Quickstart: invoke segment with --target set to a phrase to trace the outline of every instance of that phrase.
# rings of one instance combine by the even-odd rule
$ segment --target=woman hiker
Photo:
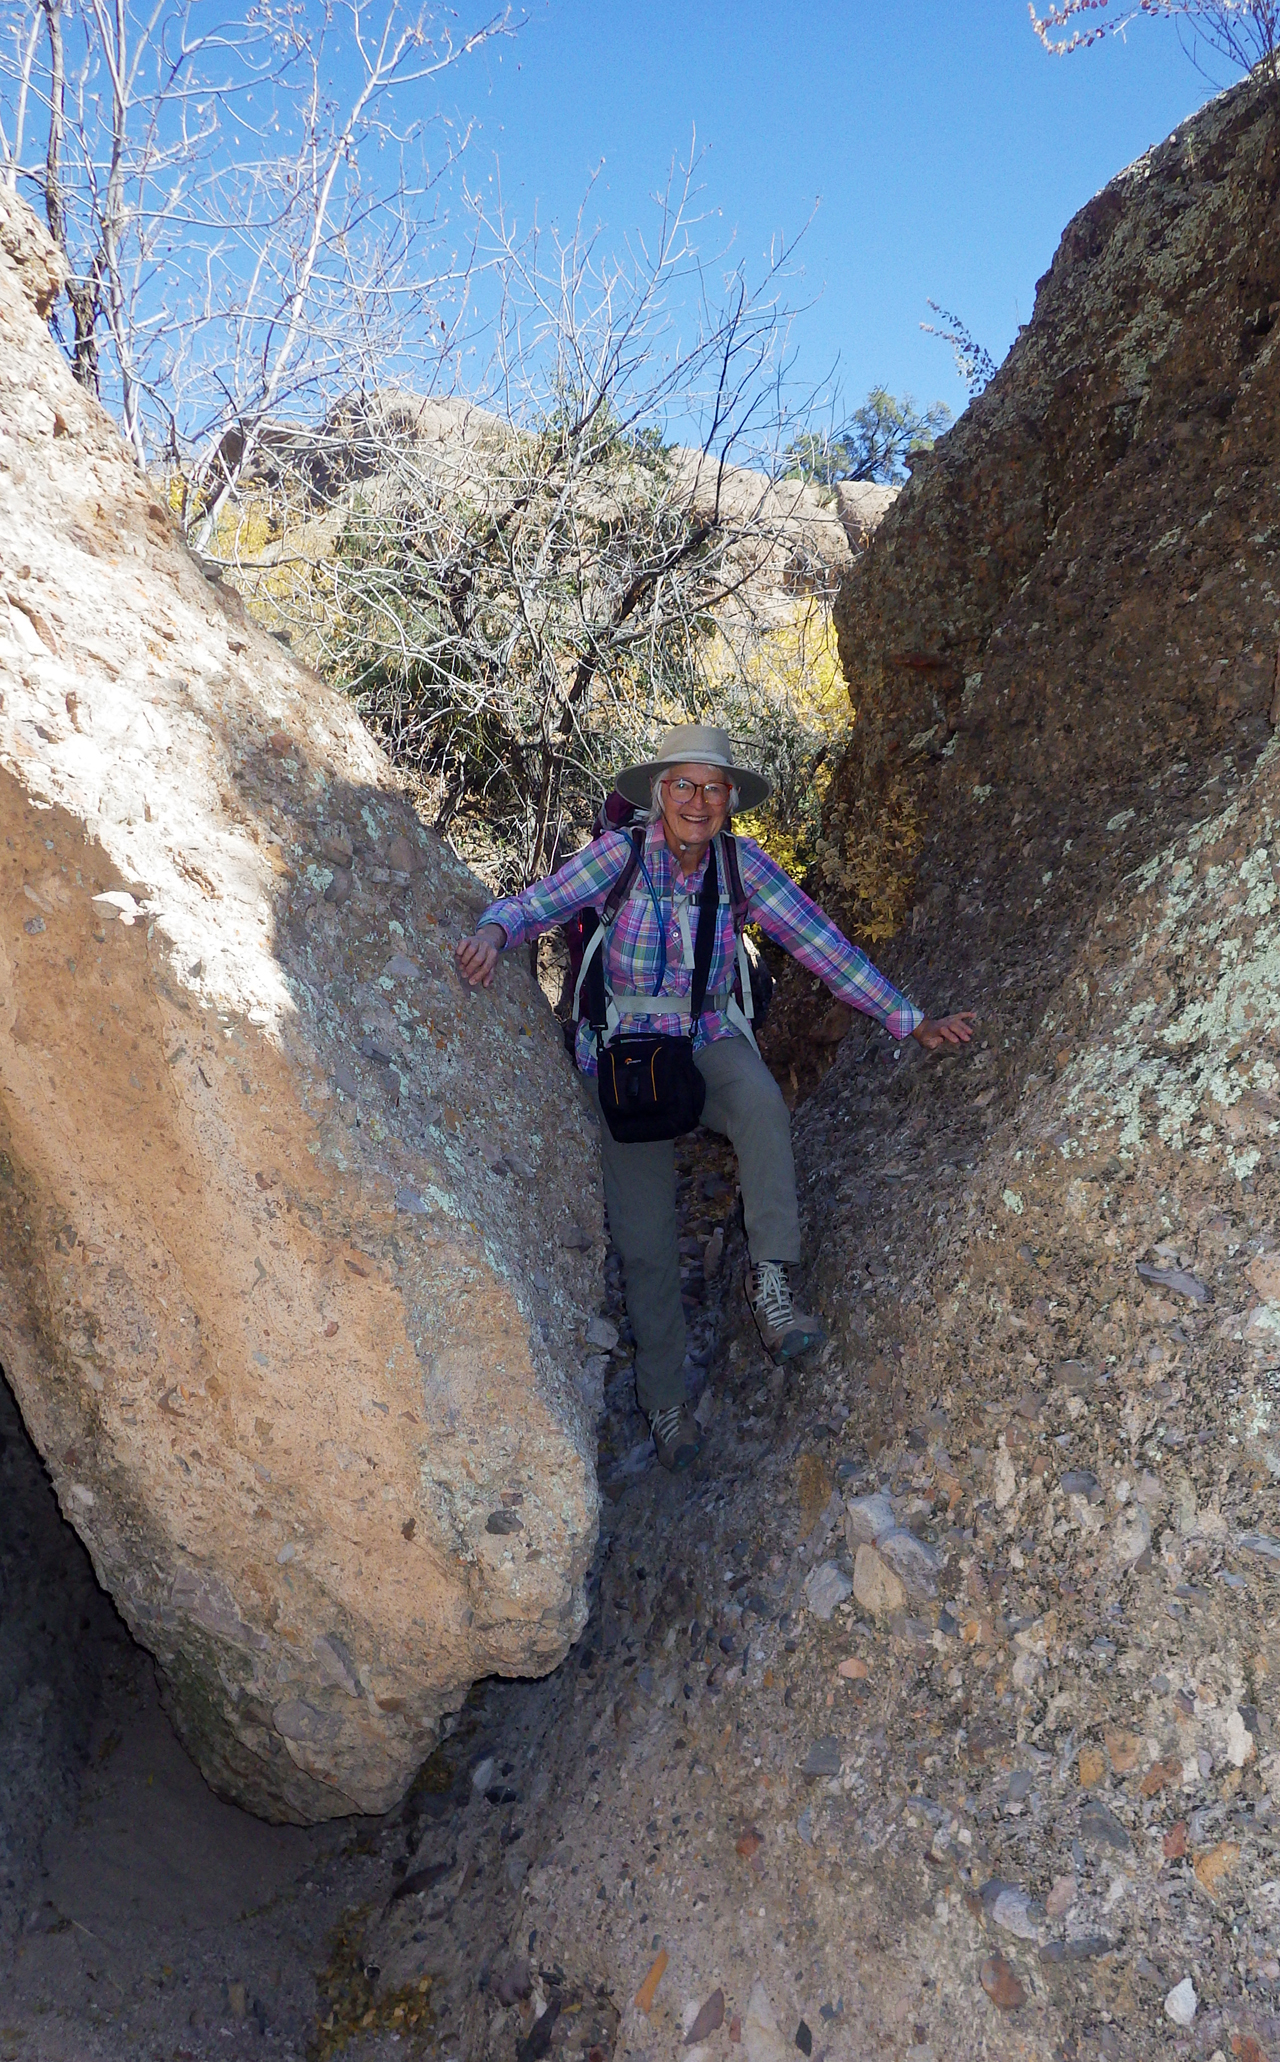
[[[899,1040],[912,1035],[928,1050],[965,1044],[973,1034],[971,1011],[932,1021],[896,990],[752,838],[737,835],[728,852],[722,834],[735,808],[755,809],[771,791],[762,775],[734,764],[728,733],[716,727],[689,724],[668,730],[653,761],[625,768],[616,781],[622,795],[649,814],[644,831],[608,830],[543,881],[491,904],[455,953],[462,976],[471,984],[491,985],[498,956],[590,908],[605,921],[585,959],[603,962],[596,1006],[579,1022],[576,1055],[581,1072],[596,1079],[609,1229],[623,1259],[628,1314],[635,1334],[637,1401],[649,1420],[659,1461],[672,1470],[695,1460],[701,1437],[684,1390],[685,1323],[681,1298],[673,1138],[699,1121],[728,1136],[737,1153],[749,1256],[745,1289],[764,1347],[779,1364],[822,1340],[822,1324],[794,1309],[789,1272],[801,1255],[789,1112],[750,1032],[750,999],[734,995],[735,964],[750,983],[735,937],[733,891],[740,884],[739,916],[755,922],[849,1006],[869,1014]]]

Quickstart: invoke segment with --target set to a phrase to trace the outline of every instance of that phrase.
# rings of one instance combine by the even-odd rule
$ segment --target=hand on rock
[[[497,925],[484,925],[477,933],[462,940],[455,949],[455,956],[461,976],[471,985],[491,986],[500,952],[505,942],[505,934]]]
[[[935,1051],[945,1046],[955,1047],[967,1044],[973,1036],[975,1012],[961,1011],[937,1020],[927,1018],[916,1027],[912,1035],[926,1051]]]

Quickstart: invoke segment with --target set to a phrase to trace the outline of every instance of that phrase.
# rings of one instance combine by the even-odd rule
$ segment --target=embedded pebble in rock
[[[651,1964],[635,1996],[634,2003],[635,2009],[647,2017],[653,2010],[659,1985],[668,1966],[668,1953],[662,1948]]]
[[[871,1617],[885,1617],[904,1609],[907,1593],[903,1582],[872,1545],[864,1543],[858,1546],[854,1564],[853,1591],[857,1601]]]
[[[843,1755],[842,1742],[836,1736],[826,1736],[814,1742],[806,1755],[801,1772],[806,1780],[838,1776],[841,1770]]]
[[[903,1580],[910,1594],[927,1598],[937,1595],[937,1576],[945,1565],[945,1554],[904,1529],[894,1529],[879,1540],[877,1552]]]
[[[856,1547],[861,1541],[873,1544],[895,1528],[895,1519],[891,1499],[882,1491],[849,1499],[846,1504],[846,1531],[850,1545]]]
[[[1001,1446],[997,1453],[994,1466],[994,1500],[997,1510],[1005,1510],[1016,1495],[1017,1477],[1012,1457],[1005,1447]]]
[[[993,1901],[990,1915],[994,1924],[1019,1938],[1032,1941],[1038,1937],[1039,1920],[1025,1891],[1018,1889],[1003,1889]]]
[[[828,1622],[837,1606],[850,1596],[853,1590],[853,1582],[835,1562],[828,1561],[820,1564],[812,1570],[805,1583],[805,1593],[811,1613],[822,1622]]]
[[[791,2051],[780,2030],[768,1992],[762,1981],[757,1980],[751,1989],[741,2029],[746,2062],[791,2062]]]
[[[1193,1869],[1197,1882],[1210,1897],[1217,1897],[1226,1880],[1235,1872],[1240,1858],[1240,1848],[1237,1842],[1221,1841],[1197,1855],[1193,1864]]]
[[[1090,1503],[1098,1501],[1103,1493],[1097,1477],[1091,1470],[1070,1469],[1063,1472],[1059,1479],[1059,1486],[1064,1495],[1081,1495]]]
[[[695,2009],[694,2015],[684,2034],[684,2046],[691,2047],[706,2041],[723,2026],[725,2015],[725,2001],[723,1989],[716,1987],[700,2008]]]
[[[1194,2020],[1199,2002],[1192,1978],[1188,1975],[1168,1992],[1164,2000],[1165,2015],[1178,2026],[1189,2027]]]
[[[1110,1847],[1121,1852],[1127,1852],[1133,1844],[1127,1830],[1100,1799],[1092,1797],[1082,1808],[1079,1821],[1080,1835],[1083,1840]]]
[[[619,1333],[617,1325],[607,1318],[595,1316],[587,1324],[584,1335],[587,1345],[605,1353],[611,1352],[618,1345]]]
[[[1081,1786],[1091,1788],[1105,1781],[1107,1773],[1107,1757],[1102,1748],[1095,1745],[1087,1745],[1080,1749],[1077,1760],[1078,1775]]]
[[[1011,2011],[1019,2009],[1026,2001],[1026,1992],[1012,1967],[1004,1957],[998,1954],[989,1957],[982,1963],[979,1974],[983,1989],[1000,2010]]]
[[[1112,1530],[1112,1555],[1117,1565],[1123,1568],[1133,1566],[1150,1547],[1152,1535],[1151,1519],[1146,1509],[1140,1503],[1124,1508],[1115,1521]]]

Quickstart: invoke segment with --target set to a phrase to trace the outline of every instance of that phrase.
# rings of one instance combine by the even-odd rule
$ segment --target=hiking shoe
[[[649,1420],[659,1463],[673,1472],[691,1465],[700,1451],[701,1437],[697,1423],[687,1406],[681,1405],[649,1413]]]
[[[796,1311],[793,1306],[787,1264],[764,1260],[754,1269],[748,1268],[746,1276],[746,1295],[762,1342],[775,1364],[780,1364],[823,1342],[827,1334],[820,1319]]]

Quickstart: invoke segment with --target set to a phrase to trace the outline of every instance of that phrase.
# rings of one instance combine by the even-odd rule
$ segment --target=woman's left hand
[[[955,1047],[967,1044],[973,1036],[975,1012],[971,1011],[960,1011],[938,1020],[926,1019],[917,1026],[912,1035],[926,1051],[935,1051],[945,1046]]]

